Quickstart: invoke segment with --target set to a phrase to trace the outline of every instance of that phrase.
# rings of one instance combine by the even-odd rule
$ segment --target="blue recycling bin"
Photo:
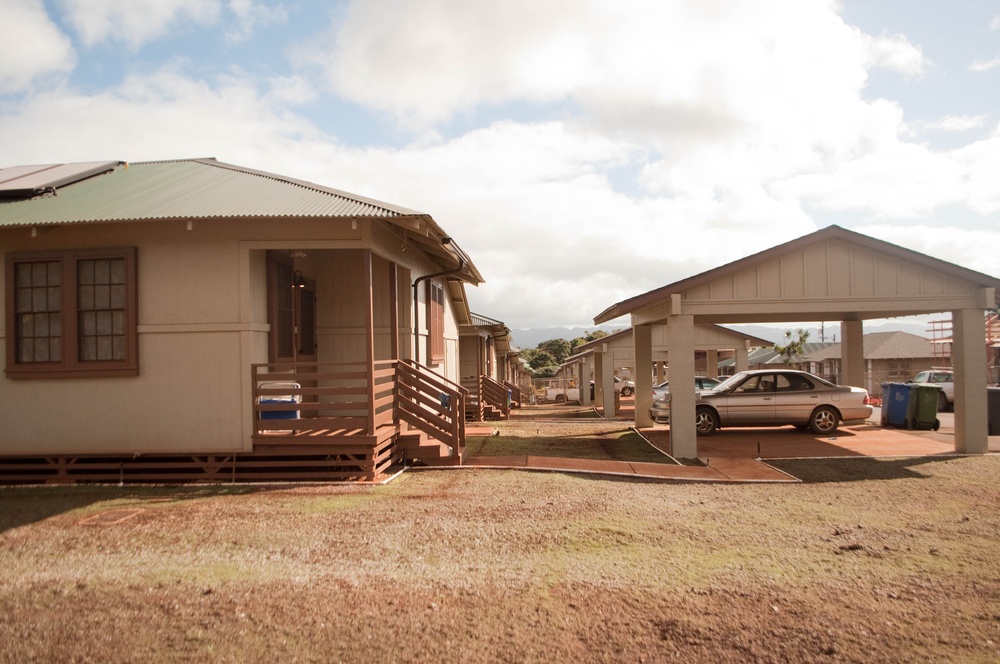
[[[881,425],[906,428],[908,423],[911,385],[903,383],[882,383],[882,390]]]

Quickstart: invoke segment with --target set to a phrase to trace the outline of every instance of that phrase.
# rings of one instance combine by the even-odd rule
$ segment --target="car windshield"
[[[746,375],[746,372],[741,372],[729,377],[725,380],[717,385],[711,388],[712,391],[723,391],[741,382]]]

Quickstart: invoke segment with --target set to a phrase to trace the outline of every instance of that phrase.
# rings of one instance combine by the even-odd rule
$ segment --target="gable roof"
[[[275,219],[380,219],[392,225],[436,262],[451,268],[459,258],[463,261],[462,276],[473,283],[483,283],[483,278],[467,256],[428,214],[297,179],[229,164],[208,158],[134,163],[118,162],[87,162],[109,167],[83,178],[59,185],[32,189],[22,186],[19,197],[0,199],[0,227],[35,226],[62,224],[164,220]],[[15,181],[26,173],[25,167],[0,169],[0,181]],[[58,172],[74,165],[46,165],[33,168],[35,173]]]
[[[866,360],[913,359],[922,359],[939,357],[941,353],[935,353],[931,340],[925,337],[901,331],[891,331],[889,332],[868,333],[863,336],[863,355]],[[819,362],[829,359],[841,358],[841,343],[837,342],[817,352],[806,353],[802,358],[808,361]]]
[[[845,229],[835,224],[810,234],[677,282],[647,292],[619,302],[609,307],[594,318],[595,324],[607,322],[668,300],[673,296],[701,287],[706,287],[713,282],[739,273],[789,254],[802,251],[814,245],[835,241],[859,247],[910,265],[919,271],[934,272],[968,283],[995,289],[995,298],[1000,304],[1000,279]]]

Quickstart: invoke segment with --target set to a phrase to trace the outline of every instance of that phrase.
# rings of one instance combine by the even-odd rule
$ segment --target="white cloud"
[[[236,17],[236,24],[226,29],[226,39],[231,42],[241,42],[249,39],[256,28],[287,22],[288,15],[283,5],[279,4],[273,8],[263,3],[252,0],[229,0],[227,8]]]
[[[21,92],[39,78],[51,74],[59,74],[71,71],[76,63],[76,57],[69,40],[48,17],[41,0],[8,0],[3,7],[3,19],[0,23],[0,93]]]
[[[977,60],[968,66],[970,71],[979,72],[986,72],[1000,67],[1000,56],[999,56],[991,60],[986,61],[982,60]]]
[[[991,30],[1000,30],[1000,16],[998,16],[991,20],[990,26]]]
[[[89,47],[103,42],[124,43],[133,49],[168,34],[172,30],[189,23],[205,26],[215,23],[220,15],[220,0],[129,0],[125,3],[118,0],[60,0],[68,21],[75,29],[84,45]]]
[[[984,127],[988,119],[988,115],[950,115],[933,122],[925,122],[915,123],[915,127],[921,130],[936,130],[948,132],[963,132]]]
[[[903,247],[995,277],[1000,276],[994,252],[978,250],[978,247],[996,248],[1000,246],[1000,229],[971,230],[953,226],[921,224],[903,226],[881,225],[862,226],[855,229],[859,232]]]
[[[890,35],[884,34],[877,36],[864,35],[864,41],[869,65],[875,67],[882,67],[909,76],[919,78],[925,74],[932,64],[923,54],[921,48],[912,44],[905,35]]]
[[[914,143],[903,107],[893,100],[865,100],[868,71],[876,65],[915,77],[930,65],[903,37],[869,37],[843,22],[827,0],[779,0],[754,6],[733,0],[672,4],[652,0],[629,8],[612,0],[491,3],[367,0],[346,8],[337,43],[310,42],[341,98],[333,98],[308,78],[309,69],[257,80],[249,67],[222,64],[227,77],[194,79],[183,61],[90,95],[64,85],[0,108],[0,128],[7,164],[103,159],[140,160],[207,156],[328,185],[431,213],[470,254],[488,283],[470,291],[474,309],[518,327],[584,324],[610,304],[811,232],[831,219],[857,230],[876,219],[883,238],[910,237],[915,220],[930,228],[943,208],[969,216],[1000,212],[1000,133],[955,150]],[[304,117],[304,101],[344,108],[346,98],[415,129],[411,143],[394,147],[349,147]],[[155,16],[137,44],[187,24],[212,21],[221,40],[229,13],[246,16],[248,31],[285,19],[258,4],[229,2],[199,20],[182,2]],[[996,257],[996,235],[948,220],[948,238],[960,265],[985,265]],[[958,132],[985,126],[987,118],[953,105],[955,114],[921,128]],[[117,31],[134,19],[97,6]],[[94,21],[93,42],[118,39]],[[520,118],[480,121],[515,106]]]

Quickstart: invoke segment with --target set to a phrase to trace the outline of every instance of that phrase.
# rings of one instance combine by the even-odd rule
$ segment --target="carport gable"
[[[613,305],[593,319],[597,325],[631,313],[633,325],[661,323],[670,314],[694,315],[696,324],[858,319],[862,320],[996,306],[1000,280],[995,278],[832,225],[817,232]]]

